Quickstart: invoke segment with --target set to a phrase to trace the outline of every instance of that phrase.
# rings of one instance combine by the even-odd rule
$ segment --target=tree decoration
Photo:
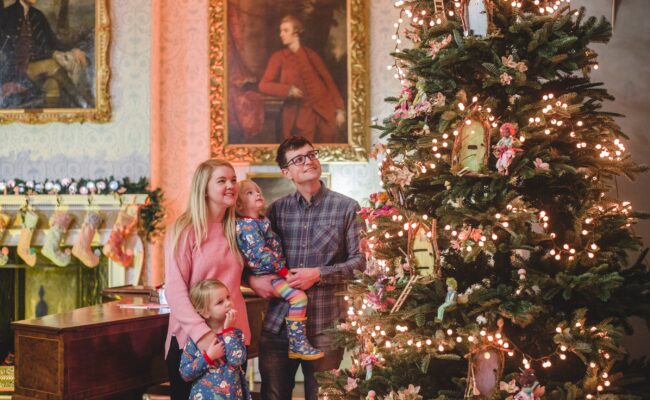
[[[494,154],[497,158],[496,167],[500,174],[504,175],[508,175],[508,169],[516,154],[523,151],[523,150],[517,147],[516,133],[516,129],[514,125],[509,123],[504,123],[500,128],[501,137],[497,144],[494,147]]]
[[[648,215],[634,210],[630,203],[616,197],[615,180],[620,176],[634,177],[648,169],[633,162],[626,151],[626,137],[603,104],[612,98],[600,84],[590,82],[589,71],[597,65],[597,53],[588,46],[609,40],[611,31],[607,20],[587,17],[584,9],[571,9],[566,0],[484,1],[488,22],[485,36],[467,15],[478,2],[463,1],[397,0],[401,18],[396,22],[394,63],[390,68],[403,87],[403,109],[391,114],[378,127],[384,140],[379,167],[380,180],[387,200],[364,211],[369,271],[357,275],[344,296],[348,302],[347,320],[338,326],[335,339],[350,351],[353,366],[320,374],[319,380],[324,390],[334,389],[345,399],[369,398],[379,400],[415,395],[428,399],[492,398],[509,399],[519,393],[540,397],[543,385],[546,399],[597,399],[621,400],[645,395],[650,389],[633,366],[625,362],[626,352],[621,340],[630,316],[639,316],[649,323],[650,275],[643,250],[637,260],[627,260],[628,251],[641,251],[643,245],[633,230],[635,223]],[[435,274],[425,279],[415,279],[417,237],[424,233],[434,238]],[[543,384],[513,380],[522,370],[535,369]],[[432,104],[429,112],[414,112],[413,105],[419,92]],[[369,353],[384,361],[373,364],[370,375],[363,362]],[[413,47],[398,41],[405,30],[414,41]],[[432,58],[432,50],[451,37],[449,43]],[[388,98],[395,106],[401,99]],[[442,6],[447,18],[439,17]]]
[[[539,382],[535,374],[534,370],[529,368],[524,371],[520,374],[518,379],[521,386],[521,391],[516,394],[513,398],[513,400],[540,400],[544,394],[545,390],[544,386],[540,386]]]
[[[471,35],[480,36],[484,36],[494,29],[492,22],[492,0],[460,0],[461,15],[463,28],[465,36]]]
[[[488,159],[487,157],[490,140],[490,129],[485,123],[478,120],[468,119],[463,122],[460,128],[460,133],[456,135],[452,157],[452,171],[460,175],[480,175],[484,168]]]
[[[435,267],[434,268],[435,260],[433,241],[434,240],[431,236],[433,229],[429,232],[426,231],[423,225],[420,225],[415,232],[412,248],[418,274],[425,277],[434,275]]]
[[[444,302],[438,307],[436,319],[442,322],[444,315],[445,309],[452,305],[456,304],[457,298],[457,289],[458,285],[456,280],[453,278],[447,278],[446,282],[447,288],[447,293]]]

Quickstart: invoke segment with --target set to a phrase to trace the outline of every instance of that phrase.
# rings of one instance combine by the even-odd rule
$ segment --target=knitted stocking
[[[6,214],[0,212],[0,244],[2,243],[2,239],[4,235],[5,230],[8,228],[9,224],[10,217]],[[3,246],[0,252],[0,266],[6,265],[8,261],[8,248]]]
[[[50,228],[46,235],[46,239],[41,251],[42,254],[49,259],[56,265],[60,267],[66,267],[71,261],[70,251],[67,249],[63,252],[60,247],[61,240],[67,231],[72,219],[71,215],[63,211],[55,211],[50,220]]]
[[[103,253],[110,259],[126,267],[130,266],[133,260],[133,251],[130,249],[123,249],[124,241],[134,228],[137,222],[137,216],[129,214],[124,210],[119,213],[108,240],[103,249]]]
[[[76,241],[75,242],[72,249],[72,254],[88,267],[94,267],[98,265],[99,261],[99,257],[93,251],[91,247],[92,241],[97,229],[102,222],[102,217],[96,212],[91,211],[87,214]]]
[[[36,249],[30,246],[34,230],[38,222],[38,215],[32,211],[28,210],[22,215],[21,228],[17,249],[18,256],[28,265],[33,267],[36,263]]]

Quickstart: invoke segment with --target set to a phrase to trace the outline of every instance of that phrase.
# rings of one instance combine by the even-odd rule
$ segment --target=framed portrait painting
[[[266,205],[268,206],[273,202],[278,199],[296,191],[294,184],[290,180],[285,178],[281,173],[248,173],[246,178],[255,182],[260,188],[265,199]],[[321,178],[322,181],[327,188],[331,188],[331,173],[323,172]]]
[[[256,164],[270,164],[274,162],[276,146],[287,137],[298,135],[306,137],[320,149],[320,160],[326,162],[366,162],[369,143],[367,61],[368,46],[367,17],[367,0],[210,0],[210,95],[211,117],[211,156]]]
[[[107,0],[59,0],[53,1],[21,0],[0,0],[0,123],[17,122],[36,123],[55,122],[105,122],[109,120],[111,113],[108,89],[109,77],[108,53],[110,37],[110,23]]]

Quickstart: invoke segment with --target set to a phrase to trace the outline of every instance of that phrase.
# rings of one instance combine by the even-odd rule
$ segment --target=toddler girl
[[[289,358],[307,360],[314,360],[324,356],[323,352],[311,346],[307,339],[306,330],[306,315],[307,297],[304,291],[290,287],[284,278],[288,273],[278,236],[271,229],[269,220],[263,214],[265,203],[260,187],[251,180],[238,181],[238,197],[236,209],[238,215],[236,223],[237,242],[244,258],[245,264],[253,275],[260,275],[277,274],[278,278],[271,282],[278,296],[283,298],[289,302],[289,311],[286,319],[289,344]]]
[[[232,307],[229,291],[223,283],[217,280],[208,279],[195,284],[190,290],[189,296],[192,304],[196,310],[205,320],[216,335],[213,341],[205,352],[201,353],[194,341],[189,337],[182,355],[179,369],[182,378],[188,382],[193,381],[189,399],[194,400],[215,399],[219,398],[230,399],[252,400],[241,365],[248,359],[242,331],[233,327],[236,320],[236,311]]]

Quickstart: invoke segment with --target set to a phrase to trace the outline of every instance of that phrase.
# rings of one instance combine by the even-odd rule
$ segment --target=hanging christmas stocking
[[[10,219],[9,215],[0,212],[0,245],[2,242],[3,237],[6,229],[8,228]],[[8,261],[8,248],[3,246],[0,250],[0,266],[6,265]]]
[[[33,267],[36,263],[36,249],[30,246],[34,230],[38,222],[38,218],[37,214],[30,210],[26,210],[22,216],[21,229],[17,250],[18,256],[28,265]]]
[[[89,211],[87,215],[72,249],[72,254],[88,267],[94,267],[98,265],[99,261],[99,256],[94,253],[91,247],[92,241],[97,229],[102,222],[102,218],[98,212]]]
[[[50,228],[46,235],[45,242],[41,250],[42,254],[49,259],[56,265],[60,267],[64,267],[68,265],[71,260],[70,252],[67,248],[64,252],[60,247],[61,239],[65,235],[72,220],[72,216],[64,211],[55,211],[50,220]]]
[[[130,249],[124,249],[124,242],[127,236],[131,233],[137,222],[137,217],[128,213],[125,209],[119,212],[119,213],[108,240],[103,249],[103,253],[110,259],[126,267],[130,266],[133,260],[133,251]]]

